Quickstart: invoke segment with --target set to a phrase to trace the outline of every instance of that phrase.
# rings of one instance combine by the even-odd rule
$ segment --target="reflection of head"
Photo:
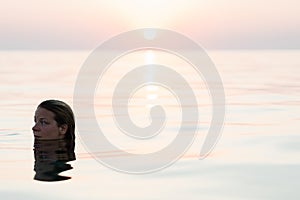
[[[71,108],[65,103],[61,101],[57,100],[46,100],[39,104],[38,108],[43,108],[48,110],[54,113],[54,119],[57,123],[59,127],[65,124],[68,126],[65,136],[66,139],[75,139],[75,124],[74,115]]]
[[[74,152],[75,144],[74,140],[63,139],[55,140],[41,140],[35,139],[34,144],[34,153],[35,161],[34,170],[36,173],[34,179],[42,181],[58,181],[70,179],[72,177],[58,175],[62,172],[74,168],[69,164],[66,163],[70,161],[76,160],[75,154]]]

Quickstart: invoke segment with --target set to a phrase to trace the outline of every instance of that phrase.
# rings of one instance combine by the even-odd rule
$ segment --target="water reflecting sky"
[[[72,105],[73,90],[78,71],[89,52],[66,51],[22,52],[12,51],[0,52],[0,97],[0,199],[22,199],[26,198],[37,199],[82,199],[87,197],[91,199],[233,199],[298,199],[300,195],[298,188],[300,183],[300,119],[299,115],[300,111],[300,51],[290,51],[212,51],[208,52],[220,73],[224,84],[227,102],[227,115],[222,137],[211,155],[204,160],[197,159],[210,118],[210,103],[203,86],[191,77],[192,84],[196,86],[202,110],[198,136],[189,151],[177,163],[157,173],[137,176],[119,173],[105,167],[93,159],[83,146],[79,136],[76,140],[76,161],[65,163],[67,159],[62,151],[55,152],[56,147],[62,148],[61,144],[46,144],[41,146],[35,142],[31,130],[35,108],[41,100],[53,98],[64,100]],[[63,157],[63,161],[59,163],[60,170],[69,169],[71,165],[74,169],[64,171],[59,175],[73,178],[68,180],[52,183],[37,181],[32,178],[45,179],[44,172],[36,174],[36,170],[45,168],[41,164],[45,155],[55,159]],[[113,132],[114,127],[108,126],[110,117],[107,108],[108,104],[98,103],[95,108],[97,116],[101,117],[104,129]],[[178,119],[175,115],[168,129],[169,134],[175,132]],[[150,142],[145,145],[137,144],[136,150],[152,151]],[[171,106],[167,107],[171,113],[177,113],[176,101],[170,100]],[[117,138],[116,142],[126,150],[131,143],[122,144],[123,138]],[[166,140],[161,140],[159,145],[165,145],[169,138],[165,134]],[[146,99],[137,98],[135,104],[143,103]],[[137,116],[132,116],[139,123],[145,123]],[[165,102],[167,93],[161,93]],[[35,160],[33,146],[37,154]],[[110,156],[108,151],[104,156]]]

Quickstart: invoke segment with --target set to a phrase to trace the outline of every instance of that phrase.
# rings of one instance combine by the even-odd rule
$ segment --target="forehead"
[[[46,110],[48,109],[38,107],[36,111],[35,112],[35,118],[39,119],[38,118],[54,119],[55,115],[52,111]]]

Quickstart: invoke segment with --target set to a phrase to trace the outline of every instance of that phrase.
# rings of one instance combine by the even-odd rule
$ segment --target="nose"
[[[32,127],[33,132],[34,131],[39,131],[40,129],[37,123]]]

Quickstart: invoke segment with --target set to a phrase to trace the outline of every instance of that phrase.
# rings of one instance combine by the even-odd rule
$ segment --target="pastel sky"
[[[189,37],[208,49],[280,49],[295,49],[300,48],[300,0],[187,0],[68,0],[0,0],[0,49],[4,50],[13,49],[93,49],[107,39],[119,33],[139,28],[163,28],[179,32]]]

